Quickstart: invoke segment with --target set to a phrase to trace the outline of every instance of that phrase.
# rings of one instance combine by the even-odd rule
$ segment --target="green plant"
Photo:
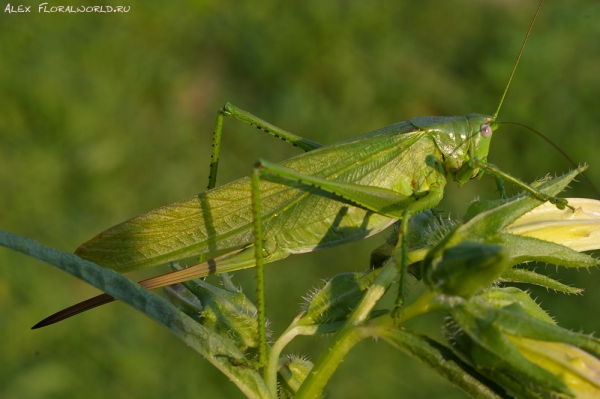
[[[410,272],[426,287],[421,295],[396,313],[376,307],[397,276],[398,251],[385,253],[390,243],[383,244],[373,259],[381,267],[358,273],[345,273],[335,276],[307,297],[304,309],[283,333],[271,343],[267,365],[260,370],[254,367],[258,337],[256,310],[251,301],[226,278],[222,288],[197,280],[167,288],[163,299],[117,273],[70,254],[58,251],[6,232],[0,233],[0,245],[37,258],[72,274],[152,317],[221,370],[249,397],[286,397],[309,398],[318,397],[339,364],[354,345],[365,338],[380,338],[425,364],[473,397],[490,398],[509,396],[531,398],[559,395],[566,397],[592,397],[600,392],[599,361],[585,351],[600,354],[600,340],[561,328],[523,291],[512,287],[500,288],[497,284],[508,280],[536,284],[567,293],[581,292],[528,269],[512,267],[523,262],[540,261],[567,267],[589,267],[598,265],[598,260],[577,251],[598,248],[600,243],[590,239],[598,224],[598,201],[568,199],[575,210],[544,206],[536,198],[520,195],[506,200],[473,202],[464,217],[457,221],[443,220],[433,212],[424,212],[413,218],[409,246]],[[430,312],[443,312],[449,317],[444,330],[450,346],[404,328],[404,322]],[[282,354],[286,345],[298,335],[332,335],[329,344],[314,364],[306,358]],[[543,193],[556,196],[584,167],[563,176],[534,184]],[[540,239],[536,236],[553,237],[555,242]]]

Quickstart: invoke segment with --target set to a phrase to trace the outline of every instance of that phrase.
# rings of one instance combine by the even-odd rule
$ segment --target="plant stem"
[[[323,389],[343,359],[352,347],[364,338],[378,335],[378,329],[384,327],[392,327],[396,328],[399,323],[400,319],[392,317],[390,313],[367,321],[369,314],[391,284],[396,274],[395,261],[389,261],[368,290],[366,294],[346,323],[330,343],[316,363],[311,372],[297,392],[296,399],[317,397]],[[401,321],[403,322],[433,310],[432,301],[436,295],[428,290],[413,303],[405,308],[401,314]]]
[[[277,375],[279,364],[279,357],[284,347],[294,338],[298,335],[315,335],[319,327],[318,325],[303,326],[297,324],[298,320],[301,318],[302,314],[300,314],[279,338],[274,343],[269,352],[267,363],[264,372],[264,377],[265,383],[270,391],[276,393],[277,391]]]
[[[361,335],[361,330],[354,328],[367,318],[373,308],[384,294],[393,281],[397,273],[395,260],[390,260],[383,268],[355,310],[339,332],[330,343],[316,363],[312,370],[296,394],[296,398],[315,398],[319,395],[328,381],[347,353],[354,345],[365,337]]]
[[[430,312],[441,309],[441,306],[437,305],[435,301],[435,295],[431,290],[426,290],[417,300],[403,309],[399,317],[393,317],[391,313],[388,313],[379,317],[370,320],[359,328],[364,331],[362,333],[365,337],[378,336],[381,328],[397,328],[400,323]]]

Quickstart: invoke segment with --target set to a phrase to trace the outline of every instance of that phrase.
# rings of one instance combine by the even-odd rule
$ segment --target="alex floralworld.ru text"
[[[38,7],[38,13],[79,13],[83,12],[92,13],[125,13],[130,11],[130,6],[53,6],[49,6],[48,3],[41,3]],[[31,13],[31,6],[19,5],[11,5],[10,3],[5,6],[4,13]]]

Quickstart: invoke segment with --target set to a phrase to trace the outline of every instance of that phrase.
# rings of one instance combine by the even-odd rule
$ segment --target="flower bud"
[[[600,397],[600,361],[584,350],[600,353],[600,341],[587,335],[575,333],[559,327],[548,319],[534,301],[523,297],[524,292],[512,287],[511,289],[493,289],[491,294],[487,296],[487,291],[468,300],[456,303],[451,310],[452,320],[448,325],[446,332],[455,349],[471,362],[479,372],[518,396],[531,397],[541,393],[545,395],[565,395],[571,397]]]
[[[427,274],[427,281],[431,288],[444,294],[468,298],[493,282],[508,266],[507,255],[501,246],[495,245],[471,242],[463,242],[444,250],[441,260],[435,264]]]
[[[258,329],[255,305],[240,291],[232,291],[213,286],[199,279],[165,288],[165,296],[181,310],[206,327],[211,328],[219,334],[232,340],[239,349],[252,348],[258,347]]]
[[[576,398],[600,398],[600,360],[575,346],[559,342],[542,341],[515,336],[507,334],[507,336],[521,354],[532,363],[537,365],[548,371],[558,377],[574,393]]]
[[[283,399],[288,398],[290,399],[294,397],[301,384],[306,378],[313,367],[313,363],[304,358],[296,356],[288,356],[280,359],[278,372],[279,390],[279,397]]]
[[[309,296],[308,302],[305,306],[306,310],[303,319],[305,322],[310,320],[311,324],[323,324],[332,323],[346,319],[363,296],[366,290],[370,285],[378,274],[380,269],[361,272],[351,272],[339,274],[328,280],[322,288],[318,289]]]

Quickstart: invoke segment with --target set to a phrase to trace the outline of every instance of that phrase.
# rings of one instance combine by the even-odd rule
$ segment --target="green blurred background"
[[[132,6],[128,14],[39,14],[33,2],[31,14],[0,14],[0,227],[69,252],[98,232],[139,213],[202,191],[207,183],[211,136],[217,109],[227,100],[285,129],[321,143],[330,143],[416,116],[494,112],[535,9],[537,1],[465,0],[433,1],[220,1],[173,2],[129,1],[107,4]],[[149,319],[121,304],[113,304],[42,330],[30,331],[29,327],[47,315],[94,294],[94,290],[62,272],[0,248],[0,398],[213,397],[242,397],[236,387],[207,362]],[[600,3],[596,0],[548,0],[541,13],[499,118],[525,123],[545,133],[578,162],[590,164],[589,178],[600,186],[598,117],[600,106]],[[465,396],[418,363],[379,341],[358,344],[327,386],[332,397],[461,398]],[[277,336],[298,311],[301,297],[323,279],[343,271],[365,269],[372,249],[382,243],[383,235],[336,249],[291,257],[267,268],[267,313]],[[526,181],[569,169],[569,164],[539,138],[515,127],[503,127],[495,136],[489,160]],[[570,297],[533,288],[533,295],[564,327],[591,332],[600,330],[597,315],[600,279],[599,271],[567,271],[541,265],[537,268],[565,282],[588,288],[584,296]],[[247,175],[257,156],[278,162],[300,151],[241,123],[226,120],[219,183]],[[459,189],[450,182],[440,209],[458,217],[474,197],[495,198],[493,179],[488,177]],[[327,342],[327,338],[301,338],[291,344],[288,351],[315,357]],[[410,324],[416,329],[438,338],[441,318],[434,315]],[[234,276],[253,296],[253,271],[243,271]],[[567,196],[594,196],[587,185],[578,183]],[[51,5],[101,4],[65,1]]]

